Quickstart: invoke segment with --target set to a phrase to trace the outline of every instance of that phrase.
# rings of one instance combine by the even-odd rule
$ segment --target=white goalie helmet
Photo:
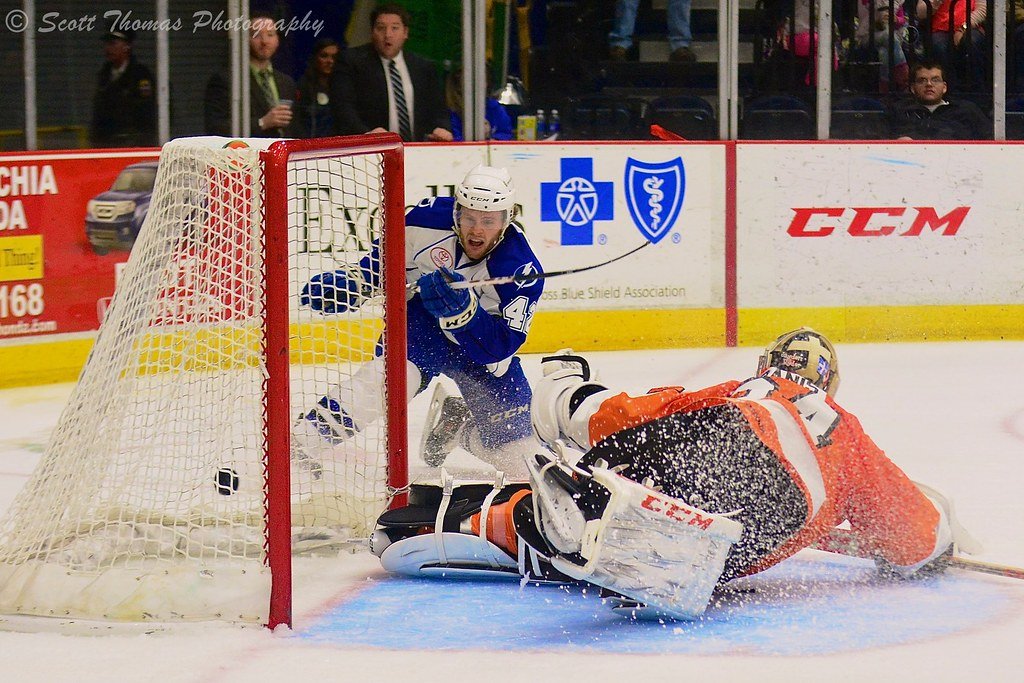
[[[775,367],[800,375],[819,388],[825,390],[829,396],[834,396],[838,388],[840,380],[837,356],[834,346],[825,336],[808,327],[802,327],[780,336],[766,347],[758,362],[758,375],[762,374],[768,367]]]

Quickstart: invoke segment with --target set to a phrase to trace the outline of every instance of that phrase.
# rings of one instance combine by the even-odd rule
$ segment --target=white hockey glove
[[[607,391],[606,387],[593,381],[589,362],[582,356],[574,354],[571,349],[563,349],[555,354],[542,359],[543,377],[535,387],[531,404],[531,418],[534,431],[539,441],[555,453],[557,443],[561,438],[570,446],[585,451],[590,449],[589,430],[589,419],[605,396],[587,402],[587,408],[582,410],[584,401]]]

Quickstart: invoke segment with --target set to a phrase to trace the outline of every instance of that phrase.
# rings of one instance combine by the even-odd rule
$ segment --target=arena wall
[[[1024,279],[1019,276],[1024,234],[1018,227],[1024,196],[1012,171],[1024,163],[1024,145],[1009,143],[938,143],[576,142],[407,146],[406,204],[431,195],[449,195],[467,170],[481,162],[507,166],[516,182],[524,225],[546,271],[581,267],[611,259],[651,240],[642,251],[605,267],[548,280],[525,352],[545,352],[569,345],[579,350],[763,344],[781,330],[800,325],[814,326],[841,342],[1024,338]],[[84,222],[88,201],[107,189],[125,165],[155,160],[157,150],[0,155],[0,386],[74,380],[83,364],[128,252],[96,253],[85,236]],[[321,220],[310,234],[329,242],[331,225]]]

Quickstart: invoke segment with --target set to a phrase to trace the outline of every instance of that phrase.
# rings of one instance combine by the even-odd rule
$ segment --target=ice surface
[[[294,633],[207,624],[152,634],[82,636],[0,633],[0,681],[259,681],[263,680],[554,681],[628,681],[655,679],[752,681],[1019,680],[1024,666],[1024,582],[956,571],[932,582],[902,586],[879,583],[866,563],[808,551],[720,597],[702,621],[686,624],[629,621],[611,612],[594,594],[572,589],[489,582],[411,581],[386,577],[373,556],[354,554],[298,561]],[[842,345],[839,350],[842,385],[837,399],[859,417],[872,438],[911,476],[953,497],[961,521],[985,546],[981,559],[1024,566],[1024,394],[1024,342],[973,342],[884,345]],[[677,383],[693,388],[749,375],[756,364],[756,348],[589,353],[605,382],[633,392]],[[0,509],[5,509],[28,477],[71,389],[69,384],[0,391]],[[428,396],[420,396],[411,408],[412,444],[417,444]],[[524,364],[531,379],[538,375],[539,356],[529,356]],[[475,467],[469,456],[456,454],[452,469]]]

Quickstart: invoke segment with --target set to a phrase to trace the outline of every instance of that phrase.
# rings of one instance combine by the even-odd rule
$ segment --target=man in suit
[[[268,14],[254,13],[251,18],[250,51],[250,120],[252,137],[297,137],[297,131],[292,128],[292,103],[295,97],[296,85],[292,78],[272,66],[271,59],[279,47],[280,40],[274,19]],[[231,136],[230,80],[226,74],[215,74],[208,82],[204,99],[204,115],[206,131],[210,134]]]
[[[349,49],[335,72],[330,99],[336,133],[346,135],[390,131],[398,133],[407,141],[449,141],[453,139],[440,78],[434,62],[402,49],[409,35],[410,14],[404,7],[391,3],[384,3],[375,8],[370,17],[372,39],[370,44]]]

